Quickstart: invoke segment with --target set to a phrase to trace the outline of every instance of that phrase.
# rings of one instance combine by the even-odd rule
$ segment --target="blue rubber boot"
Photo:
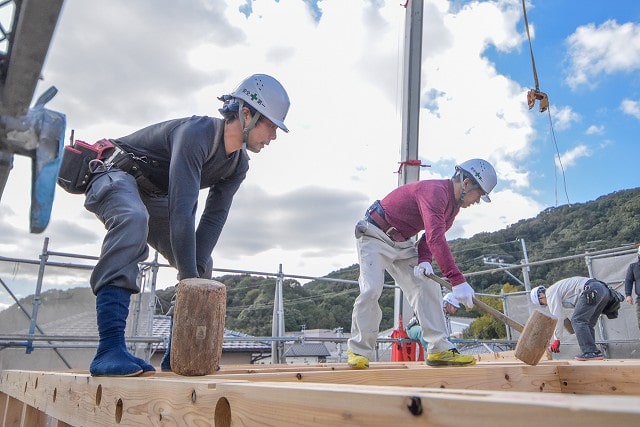
[[[90,366],[90,373],[94,376],[137,376],[144,372],[143,368],[133,360],[133,356],[126,350],[125,337],[126,322],[131,293],[129,290],[113,286],[105,286],[97,293],[96,300],[97,321],[99,336],[99,342],[97,352]]]

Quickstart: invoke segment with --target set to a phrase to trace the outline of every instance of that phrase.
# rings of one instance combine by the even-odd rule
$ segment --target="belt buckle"
[[[395,241],[394,237],[390,234],[395,233],[399,233],[399,232],[395,227],[391,226],[384,232],[390,238]]]
[[[120,154],[125,152],[123,150],[116,146],[114,146],[114,150],[109,157],[105,160],[104,159],[104,164],[110,167],[113,165],[116,159]]]

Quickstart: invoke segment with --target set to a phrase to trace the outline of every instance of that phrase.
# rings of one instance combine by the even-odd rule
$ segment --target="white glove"
[[[452,289],[453,296],[460,302],[466,306],[469,309],[473,308],[473,298],[475,294],[473,289],[467,282],[463,282],[463,283],[453,286]]]
[[[427,275],[433,274],[433,270],[432,265],[428,262],[423,262],[414,267],[414,275],[417,279],[421,280],[425,280],[427,279]]]

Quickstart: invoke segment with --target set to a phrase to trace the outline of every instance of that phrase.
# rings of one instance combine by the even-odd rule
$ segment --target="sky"
[[[257,72],[277,77],[289,94],[292,104],[285,122],[289,129],[251,159],[247,178],[236,195],[229,218],[213,255],[215,268],[273,272],[317,277],[357,263],[353,228],[369,205],[397,187],[402,131],[404,33],[407,11],[403,1],[276,0],[65,0],[33,101],[52,84],[60,91],[45,107],[66,114],[68,139],[72,129],[76,138],[90,143],[102,138],[123,136],[152,123],[193,115],[218,116],[219,96],[231,92],[244,77]],[[493,163],[499,180],[489,202],[462,209],[447,236],[449,240],[499,230],[551,207],[587,202],[617,191],[637,187],[640,150],[636,137],[640,132],[640,10],[638,0],[594,1],[527,1],[526,6],[539,91],[547,93],[551,108],[544,113],[528,108],[526,93],[536,87],[521,0],[469,1],[425,0],[419,122],[419,159],[430,167],[420,168],[420,179],[449,179],[457,162],[480,157]],[[50,251],[98,256],[104,233],[103,224],[83,208],[83,197],[57,189],[49,227],[41,234],[29,234],[30,158],[17,156],[0,205],[0,256],[37,259],[48,236]],[[20,297],[34,292],[34,281],[25,267],[0,263],[0,276]],[[175,270],[165,268],[159,288],[175,285]],[[45,287],[61,288],[77,285],[75,280],[50,280]],[[0,304],[10,302],[0,288]]]

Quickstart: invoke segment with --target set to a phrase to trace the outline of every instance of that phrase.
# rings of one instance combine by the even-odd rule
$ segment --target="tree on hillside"
[[[494,339],[503,339],[507,337],[505,324],[484,312],[479,312],[479,315],[463,333],[463,338],[468,339],[481,339],[485,340]],[[498,295],[521,291],[521,287],[516,286],[506,283],[502,285],[492,286],[486,293]],[[499,311],[504,312],[502,303],[500,298],[481,296],[477,298],[486,304]],[[480,311],[475,306],[473,311]]]

